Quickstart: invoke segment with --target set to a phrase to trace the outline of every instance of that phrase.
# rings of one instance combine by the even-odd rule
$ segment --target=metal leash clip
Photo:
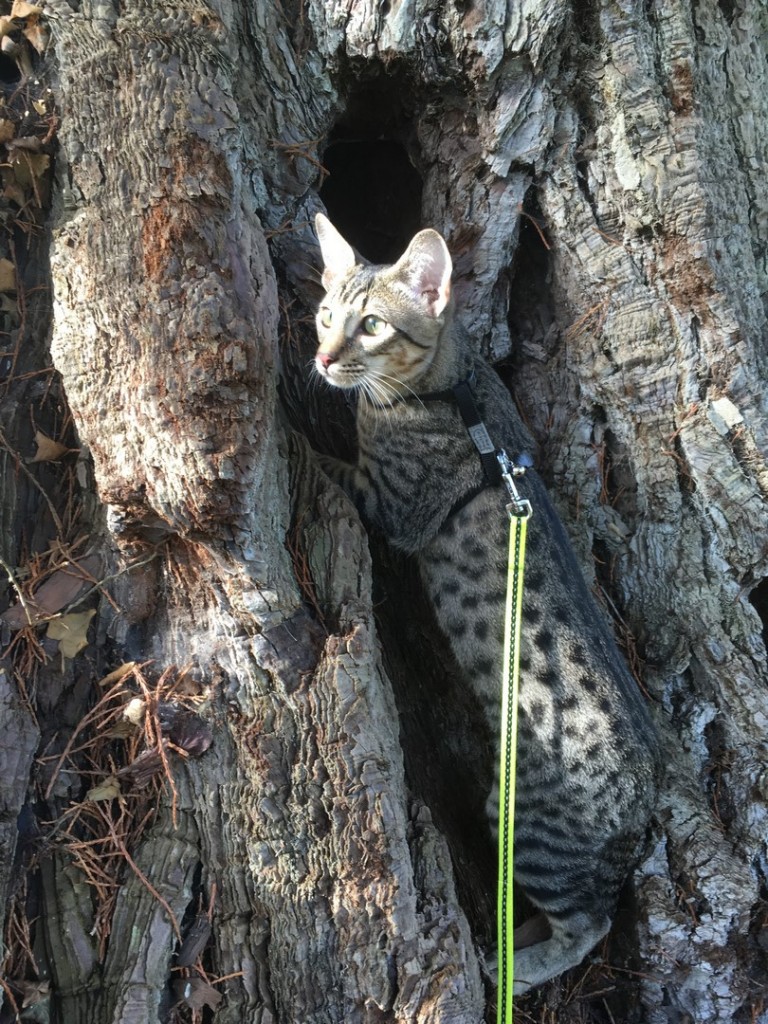
[[[517,460],[511,460],[504,449],[500,449],[496,454],[505,486],[510,500],[506,507],[510,517],[529,519],[532,513],[532,507],[530,501],[521,496],[516,486],[514,478],[523,476],[528,468],[532,467],[534,460],[525,452],[517,456]]]

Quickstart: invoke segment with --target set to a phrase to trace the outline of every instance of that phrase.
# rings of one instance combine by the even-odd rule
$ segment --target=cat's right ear
[[[408,294],[426,310],[430,316],[438,318],[449,303],[451,292],[452,261],[446,243],[438,232],[432,229],[425,229],[416,234],[403,255],[390,271],[391,276],[402,281]]]
[[[356,263],[355,255],[352,248],[330,222],[326,216],[318,212],[315,217],[315,227],[321,250],[324,266],[322,277],[323,287],[328,291],[336,280],[350,271]]]

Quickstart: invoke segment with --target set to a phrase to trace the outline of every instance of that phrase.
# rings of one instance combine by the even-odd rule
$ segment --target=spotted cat
[[[366,521],[378,527],[395,547],[415,555],[439,622],[492,726],[498,727],[508,531],[504,488],[490,485],[451,390],[459,382],[467,382],[494,444],[513,455],[532,446],[509,394],[491,367],[473,352],[465,331],[454,317],[450,256],[443,238],[433,230],[420,231],[394,266],[371,266],[357,259],[351,247],[321,213],[315,220],[324,263],[322,280],[326,293],[317,313],[319,343],[314,366],[330,385],[357,392],[357,460],[354,466],[321,456],[324,467],[356,503]],[[656,739],[646,707],[586,586],[563,529],[536,473],[529,470],[522,485],[535,510],[529,526],[521,666],[514,874],[532,904],[545,916],[549,937],[520,949],[525,937],[516,933],[515,995],[578,964],[610,927],[618,894],[652,810],[657,770]],[[489,816],[497,818],[498,786],[489,797]]]

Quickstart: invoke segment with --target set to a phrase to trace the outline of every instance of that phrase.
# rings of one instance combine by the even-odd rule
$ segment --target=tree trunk
[[[0,880],[8,894],[3,1020],[101,1024],[156,1021],[277,1022],[479,1022],[496,1018],[477,955],[493,941],[493,854],[480,811],[492,769],[489,739],[442,646],[410,565],[367,538],[353,507],[316,468],[309,444],[341,453],[352,445],[350,411],[308,383],[319,260],[310,220],[321,204],[352,243],[375,262],[395,258],[418,226],[435,225],[449,240],[461,313],[478,346],[498,362],[539,445],[537,460],[656,715],[669,766],[646,850],[609,940],[580,969],[519,1001],[521,1020],[765,1023],[766,728],[766,358],[768,90],[768,11],[745,0],[594,0],[504,3],[222,3],[215,5],[51,2],[44,8],[54,39],[48,74],[60,119],[50,235],[18,229],[19,307],[2,401],[0,545],[9,581],[0,690],[7,711],[0,733],[6,791],[0,809]],[[35,426],[70,449],[29,466]],[[63,393],[45,355],[47,248],[54,299],[50,351]]]

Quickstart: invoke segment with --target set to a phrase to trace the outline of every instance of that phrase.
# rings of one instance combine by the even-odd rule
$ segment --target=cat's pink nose
[[[337,360],[337,356],[329,353],[318,353],[316,357],[317,361],[324,367],[327,368],[333,363]]]

